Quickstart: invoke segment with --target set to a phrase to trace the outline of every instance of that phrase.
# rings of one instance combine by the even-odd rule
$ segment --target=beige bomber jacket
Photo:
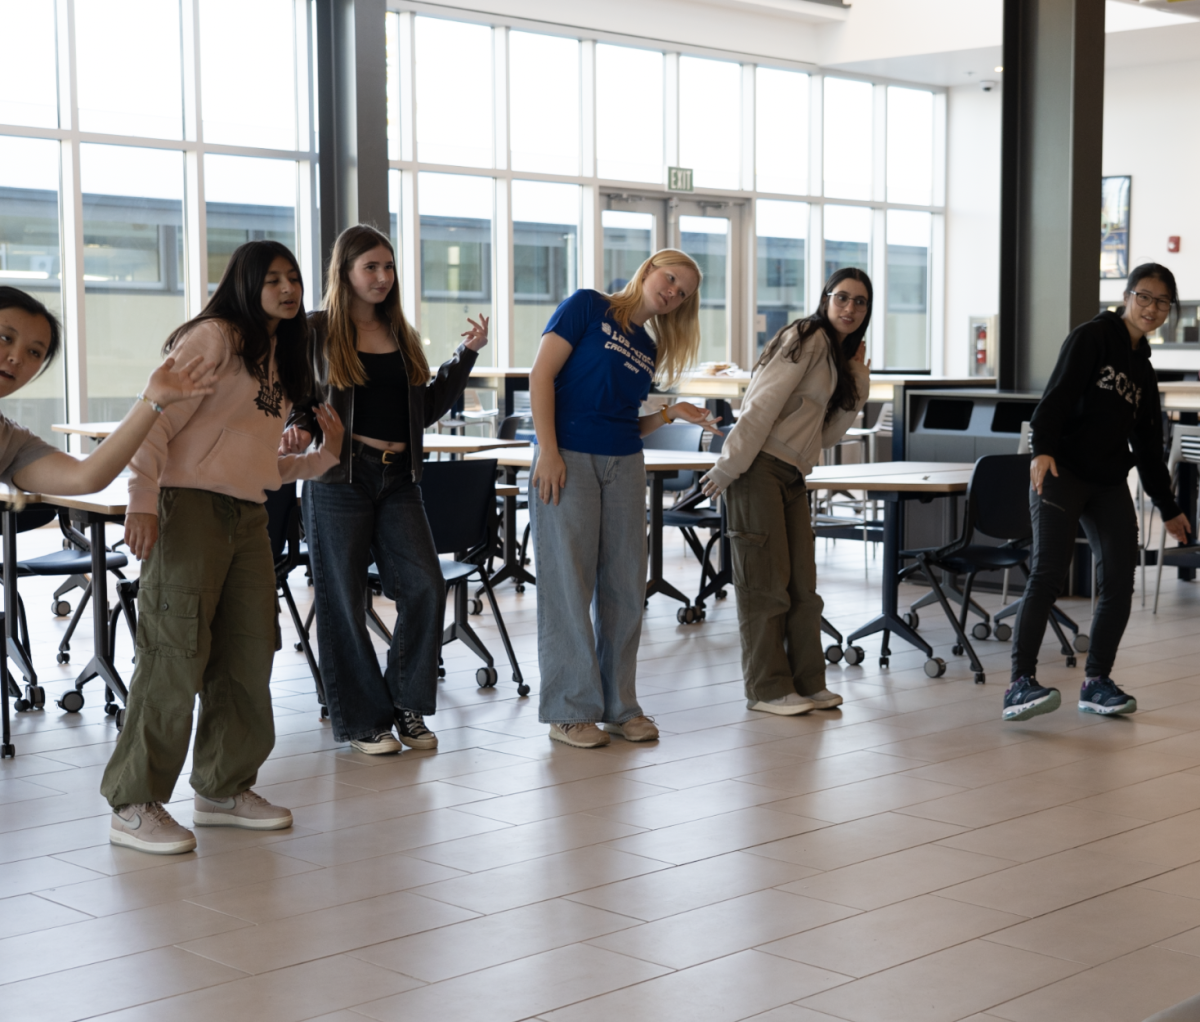
[[[728,436],[716,465],[706,475],[723,490],[748,469],[761,450],[797,468],[806,478],[819,458],[821,450],[838,444],[865,403],[869,392],[869,373],[864,363],[850,362],[858,395],[853,410],[837,410],[826,425],[824,417],[836,380],[836,368],[825,333],[819,330],[805,340],[796,362],[784,355],[794,342],[798,329],[793,323],[770,361],[755,372],[743,399],[742,410],[735,429]]]

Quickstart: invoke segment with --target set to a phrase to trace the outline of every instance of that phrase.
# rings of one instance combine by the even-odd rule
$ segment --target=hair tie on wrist
[[[672,424],[673,420],[669,416],[667,413],[667,406],[660,407],[660,413],[662,417],[667,424]]]
[[[149,398],[143,392],[136,395],[137,400],[147,403],[156,413],[161,414],[164,410],[163,406]]]

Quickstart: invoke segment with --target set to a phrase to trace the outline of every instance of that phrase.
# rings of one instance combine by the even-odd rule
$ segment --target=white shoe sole
[[[432,750],[438,748],[438,740],[435,734],[429,738],[413,739],[403,736],[399,739],[403,745],[415,750],[422,751]]]
[[[630,736],[618,725],[606,725],[604,729],[606,733],[618,736],[630,742],[639,742],[656,741],[660,739],[660,734],[656,731],[652,734],[648,734],[637,736]]]
[[[748,700],[746,705],[749,710],[787,716],[805,714],[818,707],[811,700],[804,704],[777,705],[762,701],[757,702]]]
[[[241,829],[264,831],[286,829],[292,827],[294,822],[291,814],[284,818],[270,819],[258,819],[239,817],[227,813],[198,811],[193,811],[193,823],[197,826],[218,826],[235,827]]]
[[[354,750],[367,755],[383,755],[400,753],[404,746],[398,741],[393,745],[373,745],[365,747],[357,743],[352,741],[351,746]]]
[[[567,745],[576,748],[591,748],[602,747],[610,744],[610,740],[605,735],[605,740],[600,740],[588,742],[577,742],[570,739],[567,735],[553,729],[548,732],[550,739]]]
[[[842,705],[844,701],[841,696],[836,696],[827,700],[812,700],[814,709],[821,710],[832,709]]]
[[[122,830],[110,829],[110,843],[120,846],[151,854],[168,855],[188,853],[196,849],[196,841],[193,835],[188,839],[175,842],[149,842],[139,839],[134,835]]]

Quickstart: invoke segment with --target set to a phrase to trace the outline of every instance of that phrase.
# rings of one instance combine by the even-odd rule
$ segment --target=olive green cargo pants
[[[278,623],[274,569],[267,531],[267,513],[263,505],[203,490],[166,487],[159,497],[159,539],[142,567],[138,598],[137,654],[123,729],[104,775],[101,790],[112,806],[170,800],[188,753],[195,699],[201,697],[191,776],[191,786],[203,796],[221,801],[250,788],[275,742],[269,683],[274,652],[278,647]]]
[[[815,545],[804,478],[797,469],[769,455],[760,453],[747,471],[730,485],[725,494],[742,651],[743,673],[747,700],[764,701],[783,697],[794,691],[807,697],[825,688],[825,662],[820,630],[823,601],[816,591]]]

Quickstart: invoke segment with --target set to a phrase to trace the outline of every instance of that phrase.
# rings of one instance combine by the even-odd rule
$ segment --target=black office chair
[[[425,464],[420,486],[437,553],[452,555],[452,560],[440,559],[444,581],[454,592],[454,621],[443,631],[442,646],[459,639],[486,663],[476,671],[476,681],[480,688],[495,687],[497,680],[495,660],[468,622],[467,594],[472,577],[478,578],[489,603],[513,671],[513,678],[520,696],[529,695],[530,687],[525,683],[492,589],[487,564],[494,547],[495,493],[496,459],[451,462],[430,462]],[[381,592],[381,578],[376,564],[369,568],[368,625],[390,644],[391,636],[371,605],[371,598]]]
[[[699,425],[683,422],[675,422],[668,425],[664,425],[643,438],[643,446],[648,449],[696,452],[700,450],[704,429]],[[664,478],[663,488],[665,492],[683,493],[691,489],[696,483],[698,472],[688,470],[675,473]]]
[[[531,417],[521,415],[511,415],[502,420],[497,431],[497,438],[502,440],[535,439]],[[496,537],[492,553],[489,557],[489,574],[492,570],[491,562],[499,553],[503,543],[501,532],[503,527],[500,517],[504,512],[505,498],[496,496],[498,515],[496,521]],[[526,523],[520,544],[520,563],[525,566],[529,563],[527,553],[531,530],[530,523]],[[484,589],[480,586],[468,602],[471,615],[482,614]],[[516,482],[524,494],[527,488],[529,472],[523,471],[516,474]],[[516,511],[528,510],[527,496],[521,495],[516,498],[514,506]],[[525,591],[525,583],[518,578],[515,589],[519,594]]]
[[[301,515],[295,483],[287,483],[277,490],[267,492],[268,533],[274,565],[277,590],[283,597],[299,637],[296,648],[304,653],[314,680],[322,721],[328,717],[327,700],[317,661],[311,649],[308,623],[302,620],[288,581],[288,576],[301,563]]]
[[[939,603],[954,629],[957,641],[953,649],[955,656],[967,652],[977,685],[987,681],[983,668],[966,635],[966,622],[970,607],[970,594],[977,574],[981,571],[1020,568],[1028,577],[1027,560],[1030,552],[1026,544],[1032,539],[1032,527],[1029,511],[1028,454],[985,456],[977,460],[966,496],[963,531],[956,540],[942,548],[901,551],[901,557],[916,560],[900,572],[901,579],[918,572],[926,576]],[[937,579],[935,569],[966,576],[961,611],[956,615]],[[1060,641],[1069,666],[1074,666],[1075,659],[1057,620],[1051,615],[1050,624]],[[944,674],[945,664],[939,657],[926,661],[926,673],[934,678]],[[972,544],[976,532],[1003,541],[999,546]],[[976,638],[986,638],[985,625],[976,625]]]

